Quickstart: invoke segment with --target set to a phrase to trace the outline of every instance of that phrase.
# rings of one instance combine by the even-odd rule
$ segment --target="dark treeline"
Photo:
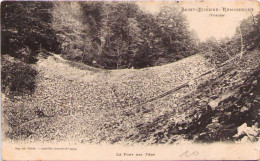
[[[35,63],[37,60],[37,56],[39,53],[41,48],[51,51],[56,51],[59,45],[56,37],[55,30],[51,27],[52,21],[52,16],[51,11],[53,7],[52,3],[40,2],[3,2],[1,7],[1,11],[2,37],[2,54],[7,54],[11,56],[19,59],[23,62],[28,63]]]
[[[62,54],[65,58],[102,68],[108,69],[139,68],[169,63],[197,53],[197,40],[188,29],[188,24],[180,9],[174,6],[162,8],[160,12],[156,15],[145,13],[139,9],[138,4],[127,2],[55,2],[4,2],[2,6],[2,31],[4,44],[2,45],[3,54],[9,54],[14,57],[19,58],[28,63],[34,63],[41,48],[51,51]]]
[[[197,40],[188,29],[188,24],[182,12],[176,7],[165,7],[156,15],[145,13],[139,9],[138,4],[127,2],[82,2],[77,5],[69,3],[56,4],[54,11],[54,23],[59,34],[59,39],[62,44],[62,54],[68,59],[75,60],[90,65],[107,69],[138,68],[164,64],[172,62],[197,53]],[[71,10],[77,8],[81,11],[72,11],[66,14],[62,10]],[[80,24],[76,27],[72,22]],[[63,29],[67,27],[67,31]],[[66,17],[65,21],[63,17]]]
[[[18,95],[24,94],[28,94],[32,93],[36,84],[35,79],[38,72],[30,64],[37,62],[37,57],[40,52],[42,48],[51,51],[55,51],[59,45],[58,41],[56,40],[55,31],[51,27],[52,16],[51,11],[53,7],[52,3],[36,2],[2,2],[1,5],[1,73],[1,89],[8,97],[12,97]]]
[[[217,41],[216,39],[212,38],[205,42],[199,42],[195,33],[190,31],[187,20],[181,10],[174,5],[162,7],[158,13],[154,14],[150,14],[141,10],[137,4],[129,2],[3,2],[1,6],[1,35],[2,47],[1,51],[2,55],[2,90],[6,93],[23,93],[19,91],[33,91],[37,71],[30,65],[37,62],[39,54],[45,55],[49,52],[60,54],[66,59],[79,62],[99,68],[109,69],[140,68],[165,64],[173,62],[197,53],[205,53],[215,63],[222,62],[226,60],[241,51],[245,52],[259,47],[260,35],[259,37],[260,15],[252,16],[241,22],[234,37]]]

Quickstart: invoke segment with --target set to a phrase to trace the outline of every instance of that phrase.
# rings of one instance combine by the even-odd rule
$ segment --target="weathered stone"
[[[200,101],[202,99],[195,98],[195,101]]]
[[[240,141],[242,143],[244,143],[248,141],[249,140],[248,136],[244,136]]]
[[[227,92],[226,93],[221,95],[221,96],[216,99],[209,102],[208,105],[213,109],[211,110],[215,110],[218,105],[225,100],[226,100],[233,95],[234,95],[235,92],[229,92],[231,91]]]
[[[241,136],[246,134],[248,136],[246,137],[253,141],[254,140],[255,140],[257,136],[258,136],[260,131],[256,126],[248,127],[246,123],[243,124],[237,128],[238,133],[235,135],[233,136],[236,138],[240,137]]]
[[[212,123],[218,123],[219,122],[219,118],[217,117],[212,119]]]
[[[212,95],[214,96],[210,96],[210,99],[215,99],[219,97],[216,95]]]
[[[206,126],[207,129],[215,130],[219,128],[220,126],[221,128],[221,124],[219,123],[212,123]]]
[[[219,104],[219,100],[217,99],[215,100],[213,100],[208,103],[208,104],[211,108],[212,109],[214,110],[218,105]]]
[[[224,114],[228,116],[229,116],[233,113],[229,112],[225,112]]]
[[[233,137],[237,138],[242,135],[246,133],[244,132],[247,127],[247,124],[245,123],[243,124],[237,128],[237,132],[238,130],[237,134],[233,136]]]
[[[243,106],[240,110],[240,112],[245,112],[249,110],[246,106]]]
[[[256,81],[255,79],[252,83],[252,85],[256,86],[258,83],[257,79]]]

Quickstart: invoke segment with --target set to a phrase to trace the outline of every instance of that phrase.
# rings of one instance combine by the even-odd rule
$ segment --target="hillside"
[[[219,140],[229,140],[229,136],[219,135],[227,129],[233,130],[235,135],[238,127],[247,121],[251,112],[256,110],[254,101],[259,95],[256,89],[259,89],[259,67],[260,57],[259,52],[255,51],[244,56],[241,60],[237,59],[213,72],[198,79],[194,79],[211,69],[206,59],[201,55],[195,55],[167,65],[141,69],[102,70],[62,59],[59,55],[52,54],[46,58],[40,58],[35,67],[39,73],[37,79],[37,84],[34,94],[30,96],[16,97],[14,101],[7,98],[3,99],[4,121],[9,125],[4,127],[6,138],[30,141],[38,140],[49,141],[53,140],[62,141],[75,141],[83,143],[90,142],[96,143],[105,142],[115,143],[122,142],[126,143],[143,142],[147,144],[158,143],[171,143],[181,139],[204,141],[212,139]],[[182,85],[187,82],[189,84],[174,92],[168,92]],[[255,121],[249,120],[248,125],[251,126],[257,122],[258,113]],[[242,95],[247,92],[250,85],[249,95]],[[246,112],[241,112],[242,107]]]

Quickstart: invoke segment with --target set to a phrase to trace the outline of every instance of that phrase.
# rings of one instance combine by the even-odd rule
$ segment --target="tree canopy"
[[[77,13],[78,17],[68,17],[72,21],[77,21],[83,25],[83,28],[78,32],[73,31],[73,29],[63,32],[62,37],[67,37],[66,42],[64,42],[62,38],[61,44],[67,46],[63,48],[64,54],[67,58],[83,62],[84,63],[98,67],[107,69],[136,68],[140,68],[157,65],[160,65],[178,60],[196,53],[197,51],[197,43],[189,30],[187,20],[180,10],[175,6],[161,8],[161,12],[156,15],[146,13],[141,10],[137,4],[129,2],[115,2],[111,3],[107,2],[80,2],[78,7],[80,11]],[[74,40],[68,36],[68,32],[83,42],[81,47],[74,48]],[[53,18],[58,22],[63,18],[60,14]],[[60,5],[56,10],[62,11],[65,5]],[[58,23],[62,26],[73,26],[66,23]],[[70,15],[74,15],[74,11],[71,11]],[[71,5],[68,1],[67,4]]]

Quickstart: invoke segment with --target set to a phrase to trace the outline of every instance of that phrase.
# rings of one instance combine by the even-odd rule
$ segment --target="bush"
[[[52,22],[52,13],[53,3],[49,2],[6,2],[8,1],[2,3],[1,10],[1,35],[2,47],[1,54],[7,54],[20,60],[26,63],[32,64],[37,62],[37,57],[41,50],[45,49],[49,51],[59,53],[60,51],[60,45],[57,40],[56,33],[51,24]]]
[[[13,98],[13,96],[17,96],[25,94],[32,94],[34,90],[35,86],[35,78],[38,72],[29,65],[20,61],[16,60],[6,56],[2,56],[1,82],[2,84],[1,89],[9,98]]]

